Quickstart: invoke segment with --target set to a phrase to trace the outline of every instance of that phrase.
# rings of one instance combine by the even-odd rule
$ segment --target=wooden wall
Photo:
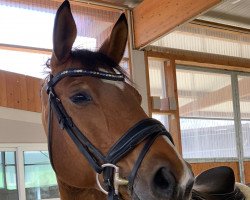
[[[247,162],[244,162],[245,177],[245,182],[248,184],[250,184],[250,161],[245,161]]]
[[[5,107],[23,110],[35,112],[41,112],[40,94],[39,93],[41,86],[42,82],[41,79],[31,77],[14,73],[3,71],[0,70],[0,106]]]

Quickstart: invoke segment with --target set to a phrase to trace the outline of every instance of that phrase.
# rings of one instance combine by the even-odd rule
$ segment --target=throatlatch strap
[[[49,106],[48,104],[49,109],[48,122],[48,149],[50,162],[53,169],[55,173],[56,173],[53,160],[52,147],[52,134],[51,127],[52,129],[51,125],[53,118],[53,113],[51,107],[51,101],[50,96],[48,100]]]

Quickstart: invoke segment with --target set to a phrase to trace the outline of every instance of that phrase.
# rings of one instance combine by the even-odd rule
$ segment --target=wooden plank
[[[250,184],[250,161],[245,161],[244,164],[245,178],[245,182],[246,184]]]
[[[123,3],[116,0],[113,1],[109,0],[75,0],[71,0],[70,3],[75,6],[83,7],[88,7],[94,9],[98,9],[102,10],[109,11],[117,12],[118,8],[120,10],[128,9],[128,6],[125,6]],[[53,0],[51,1],[59,2],[63,2],[63,0]]]
[[[171,57],[176,60],[177,64],[194,66],[210,68],[221,69],[239,71],[246,72],[250,72],[250,59],[232,57],[228,56],[219,55],[204,53],[197,52],[184,50],[176,50],[165,48],[159,48],[157,47],[158,50],[164,51],[165,52],[148,51],[148,56],[151,57],[155,57],[163,59],[166,58]]]
[[[27,76],[26,78],[27,86],[28,95],[27,96],[28,108],[26,109],[31,110],[37,112],[41,112],[41,106],[40,95],[41,83],[42,81],[40,79],[32,77]]]
[[[175,145],[180,154],[182,154],[181,136],[180,127],[179,112],[178,107],[179,109],[178,102],[177,84],[176,77],[176,71],[175,62],[172,58],[171,60],[165,61],[164,64],[164,68],[166,87],[167,97],[170,98],[174,99],[175,103],[175,108],[172,108],[170,107],[171,110],[175,110],[175,111],[172,116],[171,114],[169,117],[169,131],[171,134],[175,143]]]
[[[212,30],[219,30],[224,33],[228,33],[236,35],[240,35],[249,36],[250,32],[250,30],[245,28],[233,26],[219,23],[204,20],[198,19],[196,19],[192,21],[191,20],[190,24],[197,25],[195,26],[206,28]]]
[[[47,49],[32,47],[17,45],[6,44],[0,43],[0,49],[2,50],[17,51],[22,52],[35,53],[42,54],[51,55],[52,51],[51,49]]]
[[[22,92],[19,82],[20,84],[20,76],[17,75],[19,74],[12,74],[12,78],[11,82],[13,89],[13,101],[14,99],[13,103],[14,107],[15,108],[19,109],[17,108],[21,107],[20,102],[22,101],[21,98],[21,92]]]
[[[158,114],[172,115],[175,115],[176,114],[176,110],[168,110],[166,111],[158,109],[152,109],[152,112]]]
[[[21,98],[20,101],[20,107],[21,107],[27,110],[28,108],[28,104],[29,102],[27,100],[28,96],[28,92],[29,92],[27,89],[27,85],[28,87],[27,83],[26,78],[25,76],[20,76],[20,81],[19,90],[21,91],[20,98]]]
[[[6,88],[7,90],[6,85],[6,78],[4,74],[2,73],[0,73],[0,105],[4,106],[5,108],[7,105],[7,93]]]
[[[4,71],[0,71],[0,106],[29,111],[36,112],[41,112],[41,105],[39,93],[41,86],[41,80],[37,78],[27,76]]]
[[[239,182],[240,178],[238,163],[236,162],[207,162],[203,163],[191,163],[192,169],[194,173],[195,177],[196,176],[202,172],[209,169],[216,167],[222,166],[226,166],[230,167],[234,170],[236,181]]]
[[[191,0],[144,0],[143,2],[133,9],[134,24],[134,28],[135,48],[141,48],[147,45],[151,42],[168,33],[178,26],[190,20],[205,11],[212,7],[221,2],[221,0],[201,0],[197,1]]]
[[[12,108],[16,108],[15,105],[15,92],[14,90],[16,82],[15,78],[15,74],[10,73],[6,73],[6,91],[7,103],[7,107]]]

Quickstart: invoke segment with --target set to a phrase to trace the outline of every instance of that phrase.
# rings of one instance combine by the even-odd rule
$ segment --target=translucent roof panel
[[[152,46],[175,49],[187,50],[205,53],[244,58],[250,58],[250,36],[246,34],[237,33],[222,31],[218,29],[205,28],[198,25],[192,24],[186,24],[171,33],[160,39],[152,44]]]

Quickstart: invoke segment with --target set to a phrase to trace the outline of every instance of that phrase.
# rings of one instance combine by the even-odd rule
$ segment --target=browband
[[[119,73],[120,74],[111,73],[100,71],[89,70],[76,68],[70,68],[70,69],[59,72],[55,77],[51,76],[49,81],[47,84],[47,89],[53,87],[62,79],[68,76],[71,77],[89,76],[98,78],[110,80],[117,81],[123,81],[125,80],[125,76],[123,74]]]

